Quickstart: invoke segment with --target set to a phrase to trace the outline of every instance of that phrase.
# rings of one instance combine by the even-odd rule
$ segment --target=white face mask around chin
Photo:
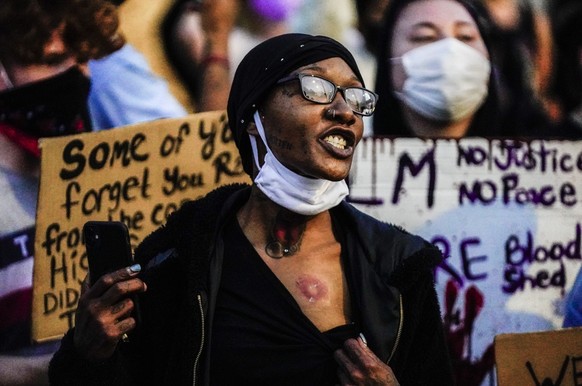
[[[467,117],[477,111],[487,96],[491,66],[489,61],[482,53],[470,46],[454,38],[446,38],[414,49],[406,53],[400,58],[407,76],[402,92],[395,92],[396,96],[417,113],[430,119],[455,122]]]
[[[304,177],[290,170],[278,161],[268,146],[263,126],[258,112],[254,112],[254,120],[261,138],[267,150],[262,168],[258,160],[258,153],[256,139],[253,135],[249,135],[255,163],[260,170],[254,181],[255,185],[271,200],[281,206],[293,212],[304,215],[316,215],[332,208],[339,204],[349,192],[345,180],[333,181]]]

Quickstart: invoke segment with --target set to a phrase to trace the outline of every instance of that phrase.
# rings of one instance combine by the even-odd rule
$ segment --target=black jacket
[[[239,185],[232,185],[212,191],[205,198],[187,203],[169,218],[166,225],[148,236],[136,250],[136,258],[145,267],[142,276],[149,290],[140,297],[142,323],[133,334],[129,343],[121,343],[115,355],[107,362],[95,365],[89,364],[75,353],[70,330],[63,339],[61,348],[54,356],[49,371],[50,383],[57,385],[207,385],[208,362],[205,355],[211,343],[209,338],[223,255],[222,227],[226,219],[233,215],[249,197],[250,188]],[[453,385],[453,377],[443,332],[438,303],[433,281],[433,270],[441,258],[440,252],[427,242],[396,227],[376,220],[343,202],[331,211],[334,226],[343,228],[342,249],[347,248],[346,274],[351,275],[351,283],[355,283],[351,296],[356,296],[362,328],[371,349],[392,367],[401,385]]]

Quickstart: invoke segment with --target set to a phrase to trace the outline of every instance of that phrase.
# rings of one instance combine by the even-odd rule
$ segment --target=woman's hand
[[[400,386],[391,368],[376,356],[367,346],[361,338],[356,339],[349,339],[344,342],[343,348],[336,350],[334,354],[334,358],[339,365],[338,374],[341,386],[381,386]]]
[[[144,282],[136,277],[141,268],[138,264],[104,275],[90,289],[87,277],[82,286],[81,295],[75,317],[74,345],[77,351],[90,361],[95,362],[106,360],[112,356],[120,339],[127,333],[135,328],[137,321],[130,315],[135,305],[128,296],[146,291],[146,286]]]

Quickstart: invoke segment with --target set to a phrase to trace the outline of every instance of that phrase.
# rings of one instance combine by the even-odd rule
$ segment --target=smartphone
[[[88,258],[91,286],[102,276],[113,271],[129,266],[133,264],[133,259],[128,230],[126,226],[123,222],[108,221],[88,221],[83,228],[83,234]]]
[[[123,222],[113,221],[88,221],[83,227],[83,235],[85,243],[89,266],[90,282],[91,287],[100,277],[108,273],[133,265],[133,257],[129,234],[127,227]],[[137,322],[139,319],[139,309],[137,296],[131,296],[135,306],[133,315]]]

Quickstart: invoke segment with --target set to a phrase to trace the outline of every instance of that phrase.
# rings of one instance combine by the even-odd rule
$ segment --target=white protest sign
[[[470,368],[474,374],[463,380],[463,386],[480,385],[493,368],[492,345],[496,334],[554,329],[561,326],[563,318],[563,301],[581,265],[582,183],[582,144],[578,142],[543,141],[539,140],[529,142],[490,140],[477,138],[457,140],[385,139],[365,138],[359,146],[350,177],[350,200],[359,208],[379,219],[402,226],[436,244],[448,258],[435,272],[438,294],[457,371]]]

